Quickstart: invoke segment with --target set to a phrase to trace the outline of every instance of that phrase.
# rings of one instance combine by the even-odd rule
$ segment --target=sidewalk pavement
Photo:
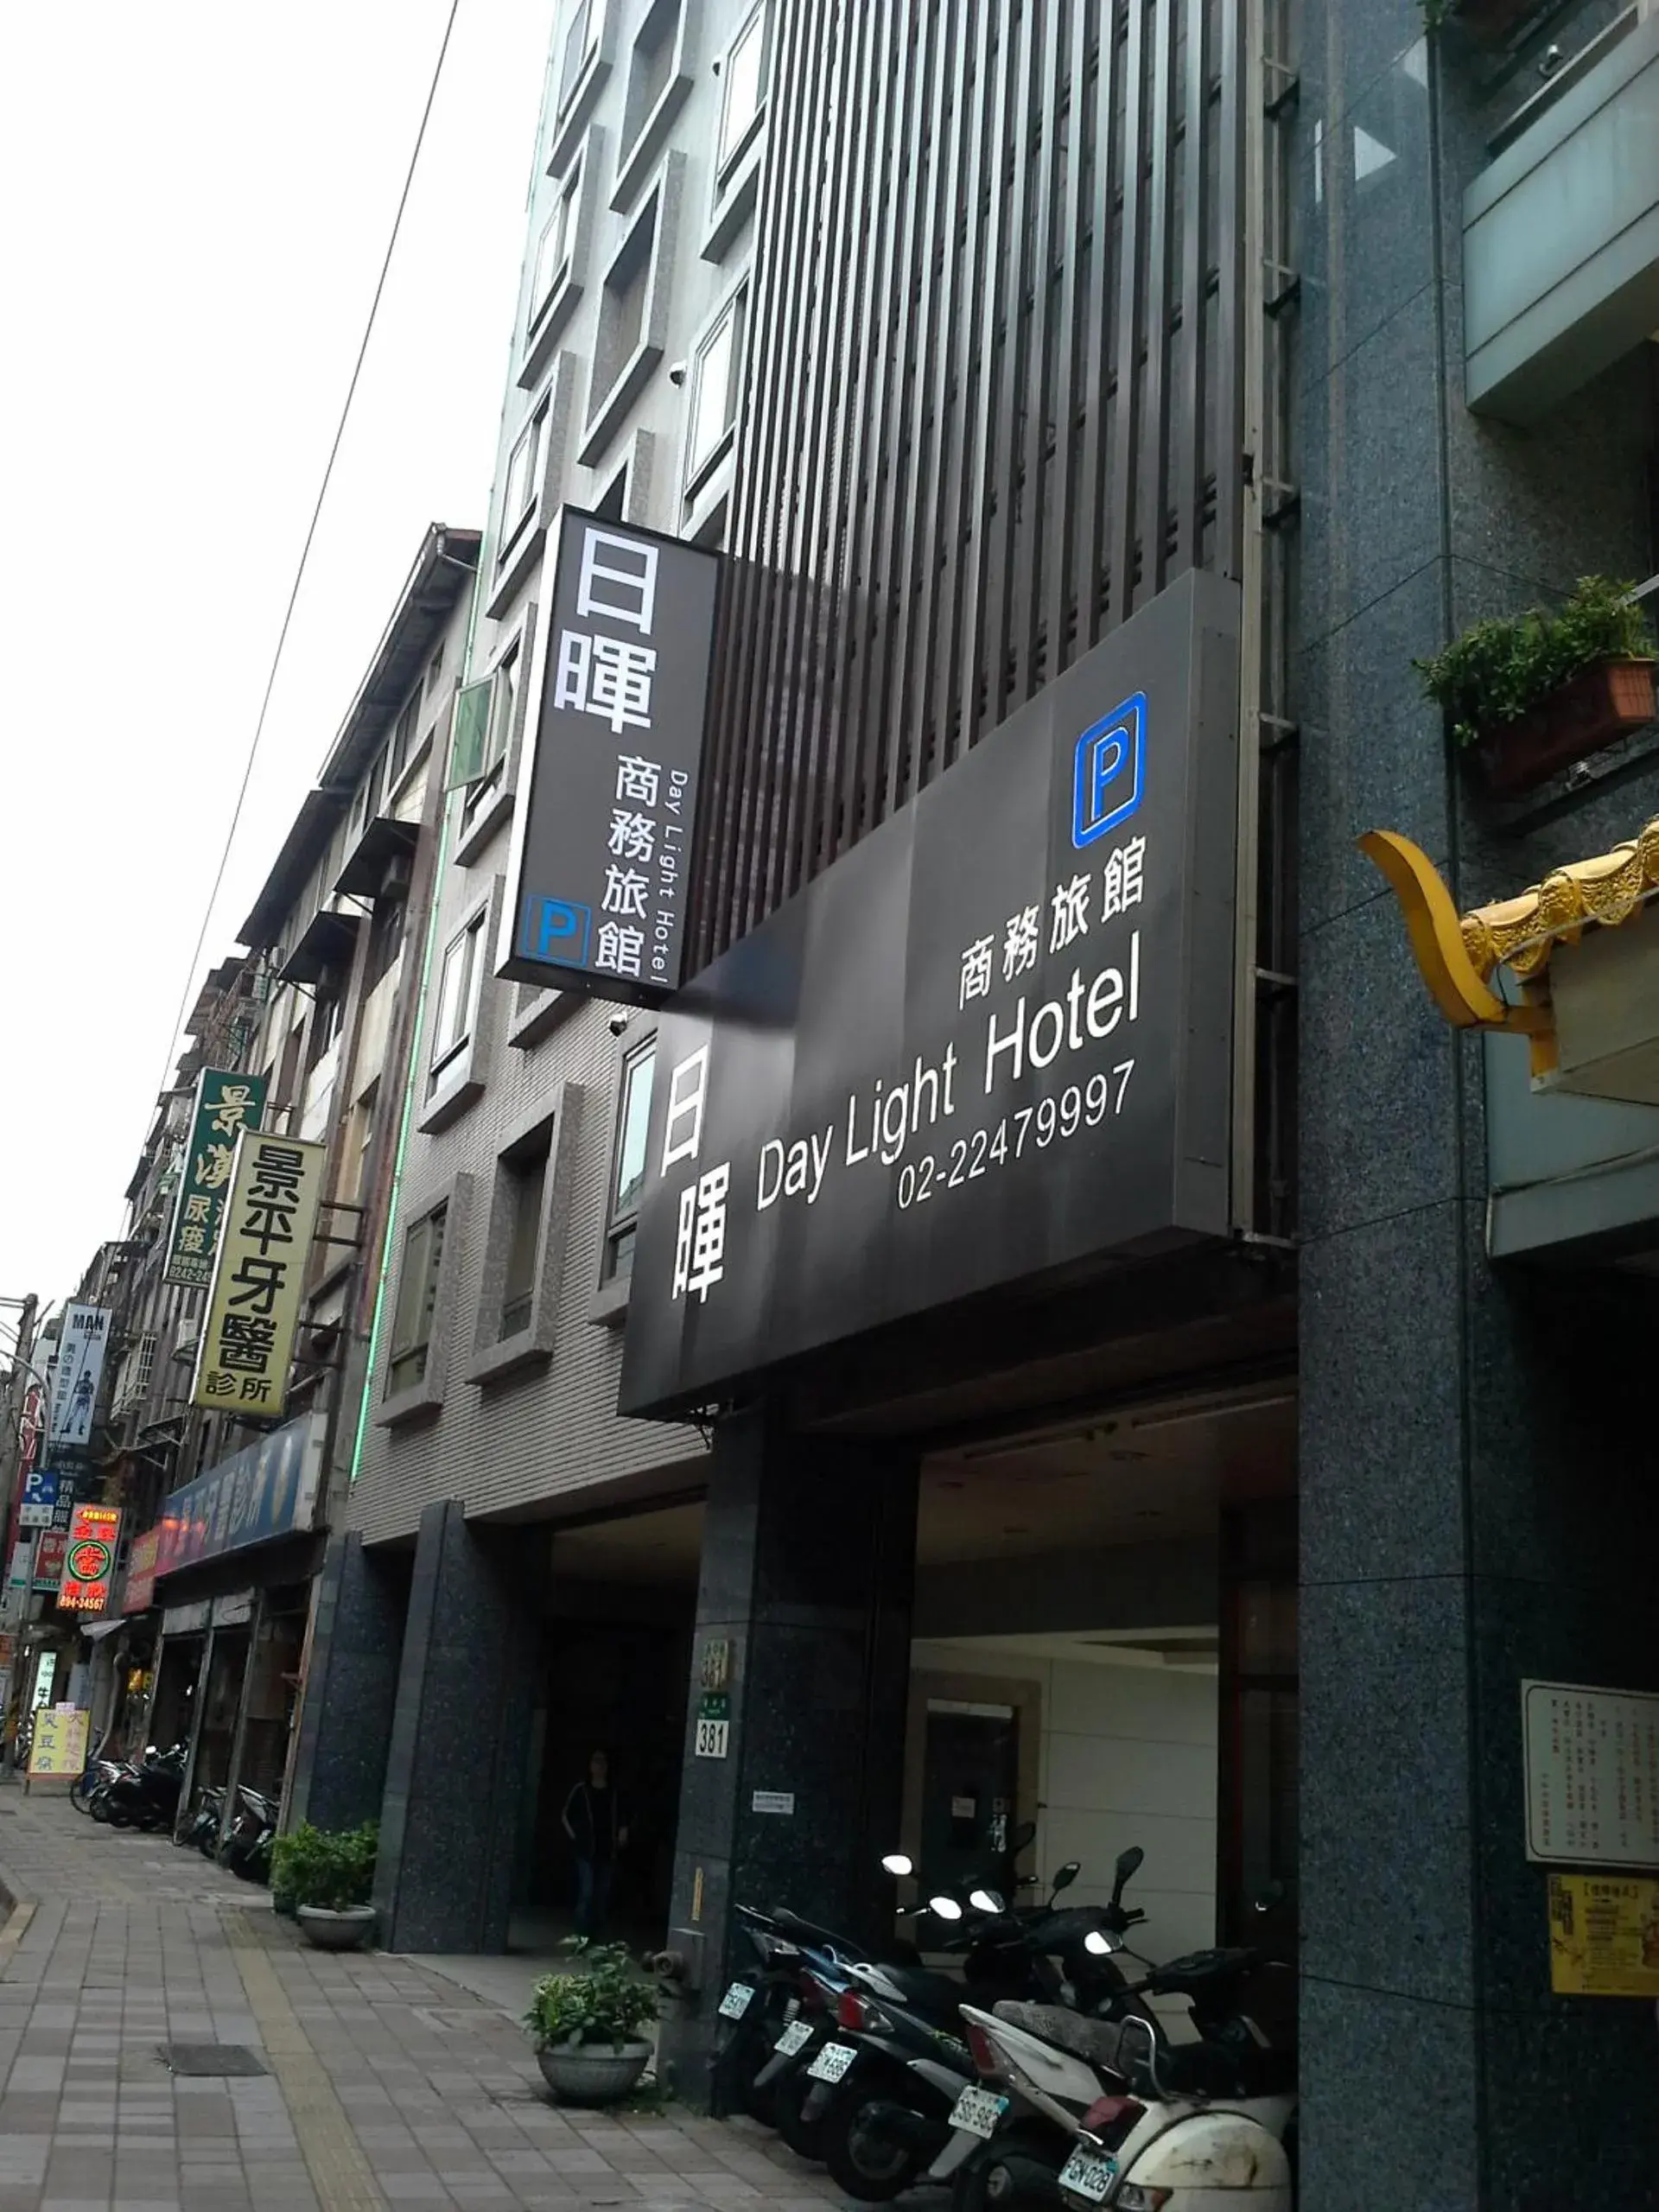
[[[162,1838],[97,1826],[60,1797],[32,1798],[15,1786],[0,1789],[0,1884],[16,1901],[0,1944],[0,2212],[395,2212],[403,2206],[579,2212],[626,2206],[734,2212],[816,2212],[845,2201],[823,2175],[747,2122],[715,2123],[675,2107],[647,2114],[587,2114],[551,2106],[527,2040],[511,2015],[414,1961],[377,1953],[340,1955],[311,1951],[257,1890]],[[241,2046],[263,2070],[232,2076],[173,2072],[160,2047],[182,2044]]]

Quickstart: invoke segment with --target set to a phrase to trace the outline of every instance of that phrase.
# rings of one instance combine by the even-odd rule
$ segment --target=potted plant
[[[658,2017],[659,2006],[657,1991],[630,1976],[628,1954],[622,1945],[591,1946],[585,1938],[572,1938],[564,1947],[577,1955],[573,1971],[544,1974],[536,1984],[524,2024],[534,2042],[543,2076],[556,2097],[571,2104],[591,2106],[618,2101],[632,2091],[652,2056],[652,2047],[643,2033]]]
[[[1656,718],[1653,641],[1629,585],[1599,577],[1585,577],[1558,611],[1539,608],[1475,625],[1430,660],[1416,662],[1428,695],[1446,710],[1452,740],[1471,759],[1492,796],[1508,798],[1529,791],[1576,761]]]
[[[378,1847],[378,1828],[372,1821],[350,1830],[324,1831],[305,1822],[276,1840],[273,1850],[272,1894],[277,1910],[293,1911],[306,1938],[315,1948],[334,1950],[358,1949],[372,1934],[377,1913],[370,1902]]]

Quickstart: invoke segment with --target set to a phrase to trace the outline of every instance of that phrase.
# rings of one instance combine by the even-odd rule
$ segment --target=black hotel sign
[[[712,652],[719,556],[703,549],[566,507],[560,514],[550,611],[532,650],[532,734],[514,830],[497,975],[652,1006],[678,987]]]
[[[1102,1256],[1147,1255],[1230,1227],[1229,1159],[1236,841],[1238,593],[1227,581],[1193,572],[1165,592],[700,976],[664,1010],[658,1040],[647,1184],[632,1277],[620,1404],[626,1413],[664,1410],[715,1396],[778,1361],[992,1287]]]

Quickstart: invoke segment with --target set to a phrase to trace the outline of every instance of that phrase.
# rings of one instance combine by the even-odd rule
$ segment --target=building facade
[[[835,1925],[880,1927],[880,1854],[901,1839],[931,1873],[981,1864],[1033,1817],[1033,1869],[1079,1858],[1086,1898],[1135,1842],[1152,1954],[1253,1935],[1268,1884],[1288,1887],[1300,2015],[1300,2202],[1325,2209],[1654,2202],[1653,2011],[1639,1959],[1587,1978],[1557,1938],[1574,1880],[1653,1881],[1659,1849],[1542,1839],[1529,1816],[1550,1756],[1526,1732],[1531,1695],[1656,1693],[1651,1459],[1629,1376],[1650,1314],[1649,1100],[1535,1084],[1516,1039],[1452,1036],[1410,969],[1396,906],[1357,840],[1402,833],[1476,914],[1632,835],[1659,788],[1650,719],[1505,795],[1457,751],[1415,666],[1484,618],[1655,572],[1652,178],[1615,164],[1627,200],[1577,189],[1651,89],[1653,18],[1645,9],[1135,0],[1129,5],[683,7],[616,0],[563,10],[552,55],[472,676],[490,682],[448,811],[397,1212],[357,1478],[324,1573],[296,1790],[319,1819],[383,1818],[378,1897],[395,1946],[499,1945],[515,1909],[569,1902],[558,1804],[601,1742],[645,1816],[618,1910],[679,1959],[664,2066],[698,2096],[738,1903],[787,1897]],[[516,810],[558,763],[538,743],[550,523],[562,506],[719,548],[724,569],[693,881],[691,987],[658,1011],[505,982],[492,973]]]

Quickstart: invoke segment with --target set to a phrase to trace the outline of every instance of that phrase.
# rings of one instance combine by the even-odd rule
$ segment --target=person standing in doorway
[[[617,1793],[612,1785],[607,1752],[599,1748],[590,1754],[586,1779],[575,1786],[565,1802],[561,1821],[575,1854],[577,1874],[575,1933],[587,1938],[600,1933],[608,1909],[616,1860],[627,1844],[629,1832],[622,1822]]]

